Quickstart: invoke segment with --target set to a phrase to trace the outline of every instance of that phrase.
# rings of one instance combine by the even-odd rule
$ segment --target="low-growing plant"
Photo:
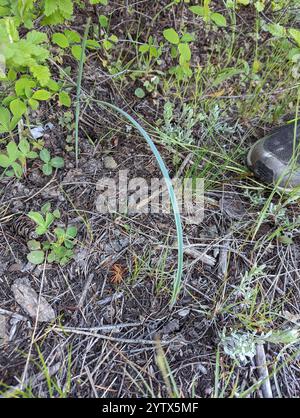
[[[173,28],[168,28],[163,31],[163,35],[166,40],[171,44],[171,55],[173,59],[179,58],[179,64],[173,67],[169,70],[170,74],[174,74],[178,80],[182,80],[188,78],[192,76],[192,71],[190,67],[191,54],[191,50],[189,44],[190,42],[194,41],[194,35],[190,33],[186,32],[180,36]]]
[[[197,124],[200,120],[201,115],[193,109],[192,105],[184,104],[180,115],[174,113],[174,106],[171,102],[167,101],[164,106],[163,118],[162,125],[156,129],[162,142],[166,145],[171,146],[178,145],[185,146],[195,144],[195,139],[193,134],[193,130]]]
[[[77,229],[75,226],[70,226],[65,229],[61,227],[51,228],[54,222],[60,218],[60,213],[58,209],[51,212],[51,203],[47,203],[42,207],[40,212],[29,212],[28,217],[35,222],[37,226],[34,232],[39,236],[45,236],[47,239],[41,242],[36,239],[32,240],[29,240],[27,244],[30,251],[26,258],[33,264],[42,264],[46,259],[48,263],[57,263],[61,265],[67,264],[73,258],[73,248],[76,243]]]
[[[64,161],[62,157],[55,157],[51,158],[51,155],[49,151],[45,148],[41,150],[39,154],[40,158],[44,163],[42,167],[42,170],[45,175],[51,175],[53,171],[53,169],[57,169],[65,167],[64,166]]]
[[[15,175],[17,178],[21,178],[26,170],[27,163],[27,159],[37,158],[38,154],[31,150],[30,143],[26,139],[22,139],[18,145],[13,141],[9,142],[6,147],[6,153],[0,154],[0,167],[4,168],[4,174],[10,177]]]

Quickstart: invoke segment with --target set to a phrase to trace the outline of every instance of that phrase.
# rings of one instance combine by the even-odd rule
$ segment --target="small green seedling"
[[[64,265],[68,263],[73,256],[73,248],[75,244],[75,240],[77,233],[77,228],[73,226],[66,228],[66,230],[60,227],[55,229],[54,232],[56,238],[56,242],[47,242],[43,243],[43,250],[50,250],[47,260],[50,263],[55,262],[61,264],[59,265]]]
[[[27,245],[30,251],[30,252],[27,256],[28,261],[35,265],[42,264],[46,259],[48,263],[57,263],[61,265],[65,265],[70,261],[74,254],[73,248],[76,243],[77,229],[74,225],[66,228],[56,227],[54,230],[50,227],[53,225],[54,221],[60,218],[60,213],[57,209],[51,212],[51,203],[47,203],[41,208],[41,212],[29,212],[27,216],[37,224],[35,231],[35,233],[39,236],[45,235],[47,239],[45,241],[41,242],[37,240],[32,240],[28,241]]]
[[[64,167],[64,161],[62,157],[57,157],[51,158],[51,153],[45,148],[41,150],[39,155],[41,160],[44,162],[43,167],[42,165],[42,170],[45,175],[51,175],[53,170],[53,168],[58,169]]]
[[[52,212],[50,212],[51,208],[51,204],[47,203],[41,208],[41,212],[35,212],[33,211],[29,212],[27,216],[37,224],[37,226],[35,230],[35,233],[40,236],[49,232],[49,229],[55,219],[59,219],[60,218],[60,214],[59,210],[55,210]]]
[[[218,13],[212,11],[209,6],[211,2],[211,0],[204,0],[204,7],[195,5],[190,7],[189,10],[193,13],[203,18],[204,22],[214,24],[219,27],[226,27],[227,23],[226,19],[222,14]]]
[[[194,41],[194,35],[190,33],[186,32],[180,37],[178,33],[172,28],[168,28],[163,31],[163,35],[166,40],[171,44],[171,54],[172,58],[177,58],[179,55],[179,65],[175,66],[170,69],[170,73],[176,75],[178,80],[182,80],[187,77],[192,77],[192,71],[190,67],[191,54],[191,50],[189,44],[190,42]]]
[[[31,150],[29,142],[25,139],[22,139],[18,145],[13,141],[9,142],[6,147],[6,154],[0,154],[0,167],[5,168],[5,174],[11,177],[15,175],[17,178],[21,178],[23,174],[26,170],[26,165],[27,159],[32,159],[38,157],[37,153]]]

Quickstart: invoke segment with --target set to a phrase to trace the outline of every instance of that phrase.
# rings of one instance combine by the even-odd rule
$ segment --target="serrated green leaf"
[[[33,80],[26,77],[25,77],[17,80],[15,84],[15,89],[17,96],[21,97],[21,96],[25,95],[25,89],[30,89],[28,90],[32,91],[32,89],[36,87],[36,82]]]
[[[30,70],[33,75],[39,82],[43,87],[47,85],[49,83],[50,77],[50,72],[48,67],[41,65],[32,65],[34,66],[30,66]]]
[[[4,132],[9,131],[10,121],[10,113],[8,109],[3,107],[0,107],[0,128],[2,124],[2,126],[4,130]]]
[[[67,38],[69,42],[74,43],[79,43],[81,42],[81,38],[79,33],[75,31],[69,30],[65,30],[64,33]]]
[[[44,215],[50,211],[51,209],[51,204],[52,203],[48,202],[46,203],[41,207],[41,211]]]
[[[25,139],[22,139],[19,143],[18,147],[21,152],[26,156],[27,156],[27,155],[30,151],[30,146],[29,142]]]
[[[172,44],[176,44],[175,45],[179,44],[179,36],[176,31],[172,28],[168,28],[170,29],[166,29],[163,31],[163,35],[166,40]]]
[[[44,148],[40,151],[39,156],[40,158],[43,162],[48,163],[50,162],[51,158],[50,152],[45,148]]]
[[[186,33],[181,37],[180,42],[184,43],[187,42],[189,42],[187,43],[194,41],[195,39],[195,38],[194,34],[188,33]]]
[[[57,219],[59,219],[61,216],[61,214],[59,210],[57,209],[53,211],[53,216]]]
[[[52,37],[52,42],[59,46],[60,47],[64,49],[69,47],[69,42],[66,36],[62,33],[54,33]]]
[[[150,47],[148,44],[144,44],[139,47],[139,51],[142,53],[145,53],[149,51]]]
[[[38,44],[42,43],[47,42],[47,36],[45,33],[34,30],[31,31],[26,34],[26,38],[29,42],[34,44]]]
[[[45,0],[44,13],[47,16],[49,16],[53,14],[56,10],[58,8],[58,4],[56,0]]]

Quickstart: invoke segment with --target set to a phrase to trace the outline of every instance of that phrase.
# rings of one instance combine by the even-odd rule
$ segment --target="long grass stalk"
[[[88,35],[91,19],[92,18],[88,18],[86,25],[84,34],[82,42],[81,53],[78,70],[78,74],[76,86],[76,97],[75,120],[75,149],[76,167],[78,167],[79,155],[79,129],[80,107],[80,103],[81,89],[83,70],[86,45]]]

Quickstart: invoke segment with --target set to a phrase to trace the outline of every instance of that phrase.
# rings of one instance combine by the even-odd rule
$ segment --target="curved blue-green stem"
[[[138,122],[126,112],[113,104],[106,102],[97,100],[88,95],[90,99],[104,106],[109,107],[124,116],[139,132],[144,138],[155,156],[165,181],[170,198],[175,220],[177,234],[178,252],[178,260],[177,271],[173,286],[171,301],[171,308],[175,303],[180,292],[183,267],[183,234],[180,214],[175,194],[169,174],[164,162],[159,152],[154,143],[148,134]],[[77,95],[75,118],[75,143],[76,165],[78,165],[79,149],[79,127],[80,105],[81,86],[83,70],[83,66],[87,39],[90,23],[90,17],[87,22],[83,39],[82,44],[81,57],[79,67],[77,82]]]
[[[103,105],[111,108],[125,117],[139,132],[144,138],[148,144],[155,157],[157,161],[167,186],[168,191],[170,198],[174,216],[175,220],[177,236],[178,250],[178,262],[177,271],[173,287],[171,302],[172,307],[176,301],[178,295],[180,291],[183,268],[183,234],[180,214],[176,197],[170,176],[165,164],[157,148],[147,132],[144,129],[137,121],[126,112],[120,108],[110,103],[93,99],[95,101]]]

